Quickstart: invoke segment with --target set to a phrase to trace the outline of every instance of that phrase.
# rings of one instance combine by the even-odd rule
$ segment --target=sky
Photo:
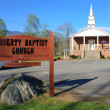
[[[93,9],[93,13],[95,17],[96,22],[96,26],[106,31],[110,32],[110,0],[0,0],[0,17],[5,23],[7,27],[8,31],[18,31],[23,32],[25,27],[27,23],[27,19],[29,14],[33,14],[39,18],[40,22],[40,24],[42,24],[44,23],[48,25],[50,30],[51,30],[54,32],[57,30],[58,26],[63,25],[63,24],[68,22],[69,23],[75,28],[76,32],[77,32],[86,27],[87,27],[89,12],[90,14],[90,5],[92,4]]]

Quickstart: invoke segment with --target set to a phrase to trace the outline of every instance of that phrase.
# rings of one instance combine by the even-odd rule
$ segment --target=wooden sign
[[[16,62],[14,63],[4,63],[4,65],[2,66],[7,67],[22,67],[35,66],[41,66],[41,62]]]
[[[50,61],[49,72],[49,92],[50,96],[54,96],[54,36],[52,32],[50,30],[50,39],[41,38],[33,36],[23,35],[19,35],[7,37],[1,37],[0,40],[0,61],[39,61],[46,60]],[[5,63],[4,66],[7,67],[15,67],[32,66],[40,66],[40,62],[24,62],[20,63]]]
[[[31,61],[46,60],[50,60],[50,53],[51,45],[50,47],[51,38],[49,39],[39,38],[34,36],[20,35],[15,35],[17,36],[4,37],[0,38],[0,61]]]

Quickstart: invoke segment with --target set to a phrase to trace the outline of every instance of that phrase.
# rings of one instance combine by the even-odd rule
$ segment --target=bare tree
[[[65,48],[65,44],[64,41],[65,43],[65,38],[63,37],[61,33],[57,32],[55,32],[54,36],[55,34],[54,39],[54,54],[57,55],[62,55],[63,53],[63,49]]]
[[[73,26],[69,23],[64,23],[64,24],[59,26],[57,30],[62,33],[62,35],[66,38],[66,42],[65,45],[66,43],[66,48],[69,48],[69,38],[70,34],[75,33],[75,30]]]
[[[47,38],[49,38],[50,34],[50,32],[48,28],[49,26],[46,24],[42,24],[41,26],[40,37]]]

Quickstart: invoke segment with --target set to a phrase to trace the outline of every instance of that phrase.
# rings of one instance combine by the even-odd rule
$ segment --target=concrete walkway
[[[99,60],[97,61],[57,61],[53,64],[55,64],[55,90],[56,90],[60,91],[56,94],[67,93],[65,92],[70,92],[75,95],[80,95],[86,97],[100,97],[110,95],[110,60]],[[43,61],[42,66],[38,67],[39,66],[35,67],[18,68],[14,68],[0,69],[0,81],[1,81],[7,78],[10,74],[17,73],[22,73],[32,75],[43,80],[45,82],[45,86],[49,87],[48,86],[49,78],[49,62],[44,62]]]

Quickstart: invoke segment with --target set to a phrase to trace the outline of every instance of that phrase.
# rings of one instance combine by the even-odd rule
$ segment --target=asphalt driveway
[[[110,95],[110,60],[106,60],[90,61],[83,61],[79,60],[81,61],[56,61],[54,62],[55,66],[55,86],[55,90],[59,90],[60,91],[58,94],[65,92],[69,92],[68,91],[74,94],[83,96],[88,97],[100,97]],[[42,62],[42,66],[21,68],[12,68],[0,69],[0,81],[1,81],[7,78],[10,74],[17,73],[22,73],[32,75],[43,80],[45,82],[45,86],[49,87],[48,86],[49,78],[49,62]]]

